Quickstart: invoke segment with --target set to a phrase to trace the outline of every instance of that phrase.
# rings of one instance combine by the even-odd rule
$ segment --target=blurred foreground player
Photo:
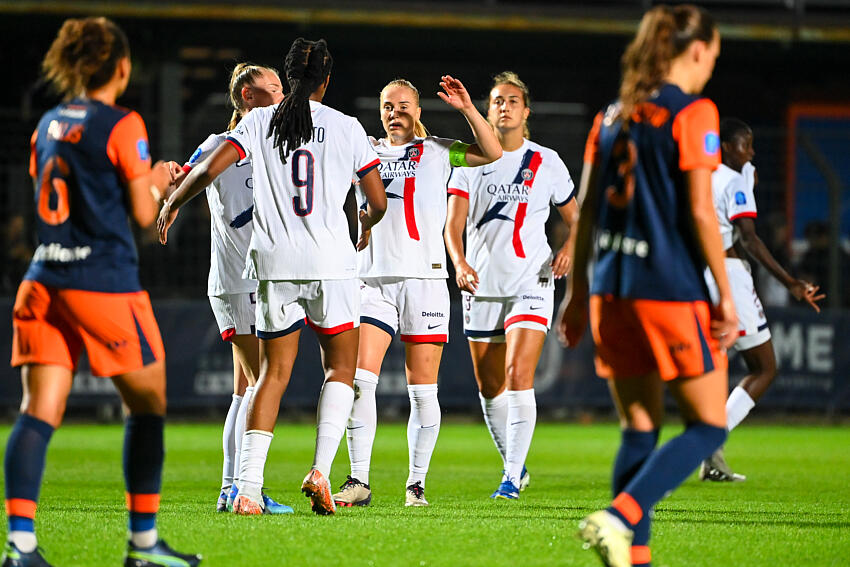
[[[587,323],[589,301],[598,375],[606,378],[622,424],[621,444],[614,464],[612,505],[583,519],[578,535],[597,552],[606,566],[650,565],[650,515],[655,504],[687,478],[726,438],[725,401],[728,381],[725,349],[735,341],[737,326],[734,304],[723,262],[723,250],[711,196],[711,173],[720,163],[718,111],[712,101],[698,96],[711,76],[721,43],[714,21],[705,10],[688,5],[674,7],[658,6],[646,13],[622,60],[623,74],[618,100],[597,115],[588,140],[581,189],[583,200],[575,246],[575,268],[560,319],[561,338],[571,347],[577,344]],[[656,450],[663,414],[663,395],[665,383],[676,400],[686,425],[684,432]],[[712,313],[703,273],[707,263],[719,286],[719,304]],[[591,288],[586,273],[591,256],[595,257]]]
[[[131,71],[129,46],[123,31],[106,18],[67,19],[42,62],[47,77],[67,99],[42,117],[32,139],[30,173],[34,180],[39,245],[17,294],[13,315],[12,366],[22,366],[23,397],[20,415],[7,443],[4,466],[9,537],[4,553],[3,567],[47,566],[36,545],[34,519],[50,435],[61,423],[79,356],[85,346],[93,375],[111,377],[130,413],[126,421],[123,459],[130,535],[125,566],[139,567],[158,565],[199,565],[200,556],[177,553],[157,536],[156,522],[164,454],[163,431],[166,400],[164,348],[148,295],[140,288],[136,250],[127,216],[131,216],[140,226],[148,226],[156,219],[157,203],[175,173],[166,163],[151,165],[145,124],[137,113],[114,105],[126,89]]]
[[[753,147],[753,132],[747,124],[735,118],[725,118],[720,124],[722,163],[712,175],[713,198],[726,256],[725,265],[733,295],[739,324],[738,337],[734,346],[741,354],[749,372],[733,390],[727,401],[727,428],[729,433],[744,419],[773,381],[777,373],[775,356],[770,333],[761,302],[756,292],[748,263],[740,257],[736,249],[736,244],[768,270],[797,300],[807,302],[815,311],[820,312],[817,302],[825,297],[816,285],[793,277],[779,264],[756,233],[754,220],[757,214],[754,190],[757,180],[756,170],[751,162],[755,155]],[[699,475],[701,479],[720,482],[740,482],[747,478],[743,475],[733,472],[726,462],[721,448],[701,464]],[[713,278],[707,273],[706,278],[711,292],[716,293]]]

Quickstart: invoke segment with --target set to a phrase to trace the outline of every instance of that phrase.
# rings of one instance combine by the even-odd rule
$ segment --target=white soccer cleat
[[[429,502],[424,498],[424,488],[420,480],[416,482],[406,487],[405,504],[406,507],[420,507],[429,506]]]
[[[606,567],[631,567],[631,545],[634,534],[617,518],[606,510],[600,510],[589,515],[580,522],[578,536],[583,542],[583,549],[593,549]]]

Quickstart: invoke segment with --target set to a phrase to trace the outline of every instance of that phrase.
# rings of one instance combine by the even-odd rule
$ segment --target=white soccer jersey
[[[343,211],[343,205],[354,175],[361,177],[381,162],[357,119],[310,100],[313,124],[313,136],[310,141],[289,153],[285,165],[281,160],[273,138],[269,136],[269,127],[275,106],[256,109],[247,114],[227,138],[240,153],[240,157],[248,157],[252,161],[254,192],[253,234],[249,248],[245,276],[262,280],[321,280],[354,278],[357,274],[355,250],[349,236],[347,219]]]
[[[574,196],[574,184],[565,165],[556,152],[525,139],[523,145],[517,150],[503,153],[502,157],[491,164],[475,168],[455,168],[448,186],[448,193],[470,199],[466,232],[467,236],[466,260],[478,274],[480,281],[476,295],[483,297],[504,297],[540,287],[554,287],[551,265],[553,255],[546,238],[545,225],[550,213],[550,203],[559,206],[567,204]]]
[[[386,277],[447,278],[445,248],[442,233],[445,224],[447,203],[446,186],[451,172],[449,149],[455,140],[432,137],[413,139],[405,146],[393,146],[385,139],[371,141],[381,160],[379,168],[388,199],[387,211],[381,222],[372,229],[369,245],[358,254],[359,277],[363,278]],[[366,200],[361,191],[357,191],[358,202],[362,207]]]
[[[712,173],[712,190],[714,204],[722,238],[724,250],[731,248],[738,236],[733,223],[734,220],[743,217],[756,218],[757,211],[753,188],[753,174],[754,169],[748,162],[750,174],[746,176],[722,164]]]
[[[243,279],[242,275],[245,268],[245,260],[252,232],[253,195],[252,188],[252,168],[249,160],[241,160],[221,173],[206,190],[211,219],[211,246],[210,269],[208,280],[208,296],[214,296],[252,292],[256,290],[256,280]],[[228,132],[218,134],[212,134],[199,146],[184,166],[184,170],[189,170],[203,161],[224,141]]]

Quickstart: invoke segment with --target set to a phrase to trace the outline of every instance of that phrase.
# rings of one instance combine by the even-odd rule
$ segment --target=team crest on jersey
[[[533,179],[535,174],[534,173],[530,168],[526,168],[522,170],[521,175],[522,179],[526,181],[529,181]]]
[[[739,191],[734,194],[735,199],[735,203],[738,205],[742,205],[746,204],[747,201],[746,196],[743,192]]]
[[[412,147],[409,149],[408,156],[410,159],[414,159],[418,157],[420,153],[418,148],[416,147]]]

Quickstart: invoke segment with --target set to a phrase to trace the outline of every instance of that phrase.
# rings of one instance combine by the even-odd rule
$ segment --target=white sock
[[[153,529],[142,531],[130,532],[130,540],[135,547],[139,548],[149,548],[155,545],[158,540],[158,532],[156,528],[151,528]]]
[[[240,395],[233,394],[232,399],[224,424],[222,438],[223,458],[222,479],[221,490],[226,490],[232,485],[236,463],[235,457],[236,449],[235,425],[242,398]]]
[[[370,371],[358,368],[355,374],[355,396],[351,414],[346,432],[349,456],[351,464],[351,476],[366,484],[369,484],[369,477],[371,454],[375,436],[377,422],[375,393],[379,377]]]
[[[37,539],[34,532],[24,531],[11,531],[8,535],[8,541],[12,542],[22,553],[30,553],[37,548]]]
[[[504,463],[506,457],[507,443],[508,395],[504,390],[502,393],[492,398],[485,398],[480,392],[479,394],[485,422]]]
[[[255,389],[253,386],[249,386],[243,395],[241,404],[236,419],[234,433],[235,437],[234,470],[234,481],[239,479],[241,451],[246,428],[247,415],[249,408]]]
[[[271,442],[274,436],[271,432],[259,430],[251,430],[246,432],[243,438],[239,474],[239,487],[240,495],[245,495],[257,502],[262,502],[261,492],[264,479],[264,468]]]
[[[727,429],[731,432],[735,427],[741,423],[755,405],[755,402],[741,386],[736,386],[731,393],[727,401],[726,407],[727,417]]]
[[[411,409],[407,432],[409,449],[409,475],[406,487],[419,481],[424,488],[429,465],[439,433],[441,418],[441,413],[437,395],[438,389],[437,384],[429,384],[425,385],[407,385],[411,405]]]
[[[530,446],[536,422],[537,409],[534,388],[526,390],[516,391],[508,391],[507,456],[506,455],[505,476],[518,487],[521,474]]]
[[[341,440],[345,432],[345,425],[351,415],[354,398],[354,392],[353,388],[341,382],[325,382],[319,399],[317,413],[317,428],[316,447],[312,469],[318,469],[328,480],[330,477],[330,470]]]

